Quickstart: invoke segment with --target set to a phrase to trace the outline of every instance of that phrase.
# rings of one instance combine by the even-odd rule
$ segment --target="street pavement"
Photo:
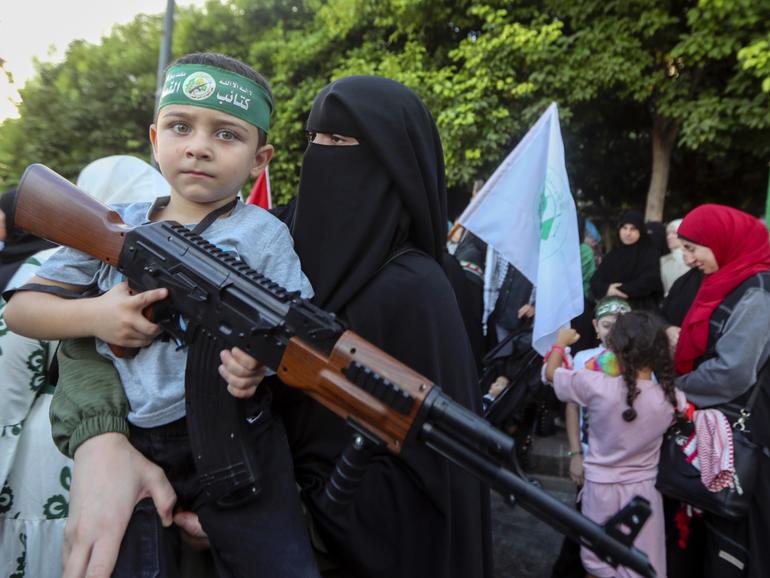
[[[495,559],[495,578],[550,578],[552,566],[560,550],[563,538],[561,534],[520,507],[510,507],[497,493],[493,492],[492,500],[493,543]],[[573,505],[575,496],[575,486],[568,478],[548,476],[534,476],[542,482],[545,490],[565,504]]]
[[[561,548],[563,536],[522,508],[509,506],[498,493],[492,492],[493,545],[495,560],[495,578],[551,578],[551,569]],[[529,461],[528,474],[541,482],[543,489],[567,505],[573,506],[575,497],[575,486],[568,477],[569,461],[567,455],[568,446],[565,431],[557,430],[554,436],[534,438]]]

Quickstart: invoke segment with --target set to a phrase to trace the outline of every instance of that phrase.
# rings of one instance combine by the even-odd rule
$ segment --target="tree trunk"
[[[647,195],[645,215],[645,221],[662,221],[665,201],[668,185],[671,156],[679,129],[679,123],[656,114],[653,121],[653,127],[651,136],[652,152],[652,165],[650,182]]]

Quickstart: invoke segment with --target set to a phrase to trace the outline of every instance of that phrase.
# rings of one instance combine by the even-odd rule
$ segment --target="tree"
[[[74,179],[85,164],[97,158],[111,154],[132,154],[149,159],[148,126],[152,119],[155,85],[155,75],[161,23],[159,18],[140,16],[128,25],[117,27],[98,46],[77,40],[69,46],[63,62],[58,64],[37,63],[37,75],[21,89],[20,118],[6,121],[0,129],[0,180],[5,187],[15,184],[25,167],[32,162],[40,162],[50,165],[69,178]]]
[[[496,60],[497,83],[512,69],[526,73],[535,109],[542,109],[548,100],[555,99],[562,105],[563,119],[575,122],[575,131],[587,140],[585,119],[573,113],[590,105],[594,114],[622,110],[632,118],[648,117],[644,125],[626,127],[627,135],[639,142],[648,140],[651,150],[647,196],[647,219],[660,220],[668,187],[672,156],[676,146],[698,152],[713,160],[735,154],[745,154],[756,159],[766,156],[770,140],[769,96],[761,92],[759,80],[746,72],[737,60],[741,48],[755,46],[765,36],[770,5],[743,0],[732,2],[705,0],[700,2],[637,0],[631,2],[587,0],[545,0],[537,10],[505,2],[481,2],[473,9],[485,18],[483,28],[473,42],[466,41],[460,49],[464,62]],[[505,48],[511,55],[501,60],[499,49],[506,38],[522,28],[522,22],[529,28],[552,26],[539,46],[523,55]],[[490,89],[515,107],[517,92],[505,97],[493,82]],[[482,67],[479,82],[488,81],[491,72]],[[592,170],[605,170],[599,164]]]
[[[209,0],[204,7],[177,10],[173,54],[210,50],[227,53],[253,65],[271,80],[276,105],[269,138],[277,150],[270,169],[278,202],[294,196],[299,178],[306,117],[315,94],[328,81],[349,74],[376,74],[397,79],[416,91],[434,113],[444,144],[449,190],[466,198],[474,180],[487,177],[552,100],[559,104],[571,183],[581,203],[606,212],[648,201],[648,217],[662,218],[665,195],[679,212],[703,199],[728,201],[751,210],[760,205],[749,192],[764,191],[770,140],[770,40],[767,29],[770,5],[749,0],[542,0],[535,2],[486,0]],[[74,44],[61,65],[40,64],[38,76],[24,88],[21,118],[0,126],[0,183],[10,184],[29,161],[47,162],[69,176],[98,155],[130,152],[147,156],[146,127],[149,123],[161,18],[143,16],[126,27],[118,27],[98,45]]]

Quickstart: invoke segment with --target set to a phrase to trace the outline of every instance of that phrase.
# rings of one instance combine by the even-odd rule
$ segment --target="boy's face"
[[[150,126],[150,138],[154,153],[162,173],[171,186],[172,192],[193,203],[222,205],[236,195],[249,177],[256,178],[271,159],[273,150],[271,144],[258,148],[259,137],[257,128],[241,119],[216,110],[195,106],[174,104],[162,108],[158,114],[157,123]]]
[[[610,331],[615,323],[617,319],[617,315],[613,314],[603,316],[600,320],[593,320],[594,326],[597,332],[597,335],[600,341],[604,346],[605,340]]]

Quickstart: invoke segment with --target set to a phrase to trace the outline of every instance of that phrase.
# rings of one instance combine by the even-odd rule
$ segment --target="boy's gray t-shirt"
[[[129,422],[144,428],[160,426],[181,418],[185,415],[184,384],[187,349],[178,351],[174,342],[157,340],[150,346],[140,349],[137,355],[130,359],[115,357],[107,344],[97,338],[97,351],[112,361],[122,381],[130,405]],[[287,227],[268,212],[257,207],[239,202],[229,217],[216,220],[201,235],[224,251],[234,252],[251,267],[291,291],[300,291],[303,297],[312,297],[313,293],[310,283],[300,269],[300,261],[293,249],[293,242]],[[79,251],[65,247],[52,256],[38,271],[37,275],[46,279],[74,285],[87,286],[96,282],[101,291],[105,292],[126,279],[117,270]],[[129,226],[147,223],[152,206],[150,202],[112,206]]]

